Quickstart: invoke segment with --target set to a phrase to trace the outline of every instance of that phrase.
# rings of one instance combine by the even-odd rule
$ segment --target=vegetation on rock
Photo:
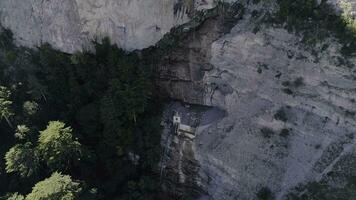
[[[342,45],[342,51],[345,56],[350,56],[356,51],[356,37],[355,33],[356,27],[356,20],[352,18],[350,3],[344,3],[343,6],[344,10],[342,15],[338,14],[333,6],[326,0],[277,0],[279,7],[279,9],[272,21],[280,24],[284,24],[287,29],[303,36],[303,42],[308,45],[313,45],[317,43],[321,43],[331,36],[337,38]]]

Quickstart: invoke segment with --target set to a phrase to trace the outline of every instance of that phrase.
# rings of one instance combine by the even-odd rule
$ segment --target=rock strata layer
[[[71,53],[86,48],[92,39],[96,38],[108,37],[115,43],[126,50],[141,49],[153,45],[163,37],[173,27],[189,21],[184,8],[178,13],[174,13],[175,0],[30,0],[26,1],[16,0],[2,0],[0,3],[0,21],[2,25],[12,30],[18,44],[32,47],[47,42],[56,48],[66,52]]]
[[[163,66],[171,76],[162,84],[173,98],[182,100],[186,102],[218,108],[227,112],[221,117],[215,117],[219,114],[201,111],[196,136],[193,140],[178,137],[170,143],[161,143],[169,149],[167,166],[177,166],[166,169],[166,173],[189,178],[177,182],[176,188],[182,188],[186,180],[193,181],[202,191],[202,199],[218,200],[222,199],[233,200],[257,199],[257,194],[267,188],[276,199],[283,199],[299,185],[327,179],[333,171],[340,168],[339,162],[356,153],[356,81],[355,58],[345,58],[340,52],[341,45],[332,36],[321,44],[308,48],[302,41],[301,37],[282,28],[262,26],[256,32],[252,18],[253,12],[246,11],[243,19],[238,21],[229,34],[221,34],[221,30],[213,20],[207,21],[190,41],[188,37],[185,48],[180,49],[173,55],[171,64]],[[198,172],[192,177],[191,171],[179,170],[178,162],[187,169],[194,167]],[[185,113],[196,112],[196,108],[192,105]],[[249,11],[256,9],[259,5],[253,5]],[[166,130],[165,135],[170,134]],[[331,182],[328,184],[340,184]]]

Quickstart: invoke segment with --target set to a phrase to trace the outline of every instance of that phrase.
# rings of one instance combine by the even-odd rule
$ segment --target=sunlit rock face
[[[236,192],[230,198],[237,197],[243,199],[250,199],[263,187],[269,187],[279,199],[291,189],[301,183],[318,180],[332,170],[335,163],[344,155],[354,153],[355,141],[353,136],[356,130],[355,110],[356,106],[355,79],[356,75],[354,70],[340,61],[341,57],[338,53],[338,44],[331,42],[327,50],[317,56],[303,50],[299,38],[282,29],[265,29],[255,34],[248,31],[242,31],[238,25],[232,32],[219,40],[212,45],[212,55],[211,64],[216,67],[204,76],[204,82],[212,85],[211,95],[206,97],[206,104],[220,107],[227,111],[227,116],[222,120],[203,130],[197,138],[197,143],[201,144],[197,151],[198,157],[206,168],[202,171],[210,173],[214,176],[209,188],[215,198],[228,192]],[[215,179],[215,176],[224,178]]]
[[[172,188],[172,177],[176,177],[176,188],[180,191],[189,191],[194,188],[193,192],[201,191],[201,199],[217,200],[224,199],[232,200],[258,199],[256,194],[266,187],[276,199],[287,199],[287,195],[298,186],[314,181],[329,180],[334,171],[352,170],[339,163],[356,154],[356,72],[355,67],[356,61],[354,57],[345,58],[340,52],[341,45],[331,37],[312,47],[305,46],[301,37],[282,28],[262,26],[256,31],[254,23],[248,12],[236,24],[228,34],[221,34],[213,20],[206,22],[192,40],[188,39],[185,48],[176,51],[174,62],[166,68],[178,73],[167,73],[176,75],[167,86],[172,88],[169,93],[172,97],[190,103],[208,106],[207,110],[200,111],[193,105],[179,107],[169,106],[167,112],[180,111],[188,123],[198,119],[196,136],[193,140],[185,137],[178,136],[166,129],[162,143],[168,149],[165,163],[167,176],[168,188]],[[336,185],[345,184],[334,179],[327,184]],[[211,111],[211,107],[224,111],[224,115]],[[191,186],[188,190],[185,185]]]
[[[126,50],[141,49],[153,45],[159,40],[173,27],[186,22],[188,18],[183,8],[178,14],[174,12],[175,0],[31,0],[27,1],[17,0],[2,0],[0,3],[0,21],[2,25],[13,31],[16,40],[18,44],[31,47],[39,45],[44,42],[48,42],[56,48],[69,53],[76,51],[88,46],[90,40],[107,36],[115,43]]]
[[[109,37],[111,41],[127,51],[146,48],[155,44],[167,33],[174,27],[186,23],[194,16],[194,12],[214,8],[218,2],[211,0],[101,0],[30,0],[26,1],[18,0],[0,0],[0,22],[5,28],[9,28],[14,34],[14,37],[18,45],[23,45],[29,47],[39,46],[40,44],[47,43],[60,50],[69,53],[83,50],[83,48],[90,48],[90,42],[94,39],[100,39],[104,37]],[[228,0],[225,2],[233,2],[237,0]]]

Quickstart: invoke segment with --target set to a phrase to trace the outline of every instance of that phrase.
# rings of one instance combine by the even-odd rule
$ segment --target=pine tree
[[[10,121],[10,117],[14,115],[13,111],[11,108],[12,103],[13,103],[10,99],[11,94],[10,90],[9,90],[5,87],[4,86],[0,86],[0,120],[4,118],[6,120],[10,127],[12,127],[12,125]]]
[[[22,195],[17,193],[12,193],[14,194],[11,194],[6,197],[6,200],[23,200],[26,198]]]
[[[62,169],[68,169],[74,161],[79,160],[81,156],[82,152],[81,145],[76,138],[73,137],[72,133],[72,129],[69,127],[65,127],[65,123],[58,121],[51,121],[45,130],[40,132],[39,140],[38,149],[44,161],[46,161],[48,166],[53,170]]]
[[[39,166],[39,158],[37,152],[32,148],[32,144],[28,142],[29,143],[22,144],[18,144],[13,147],[7,152],[5,156],[6,166],[6,172],[9,173],[15,172],[17,173],[22,177],[28,177],[37,172],[37,170]]]
[[[25,200],[72,200],[77,199],[77,197],[81,194],[82,190],[80,183],[72,180],[70,176],[66,175],[62,175],[61,173],[55,172],[50,177],[44,180],[37,183],[33,188],[31,193],[26,196]]]

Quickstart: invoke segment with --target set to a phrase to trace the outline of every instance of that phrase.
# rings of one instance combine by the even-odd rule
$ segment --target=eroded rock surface
[[[153,45],[157,42],[174,27],[189,21],[188,14],[193,15],[192,11],[199,10],[210,9],[216,6],[216,1],[196,0],[198,1],[184,0],[30,0],[26,1],[16,0],[0,0],[0,23],[5,27],[13,31],[17,44],[29,47],[37,46],[43,43],[49,43],[54,47],[65,52],[72,53],[89,47],[91,40],[96,38],[109,37],[113,43],[117,44],[122,48],[129,51],[136,49],[142,49]]]
[[[0,20],[2,25],[12,30],[18,44],[32,47],[40,44],[46,42],[63,51],[71,53],[88,46],[89,42],[95,37],[101,38],[107,36],[115,43],[126,50],[141,49],[153,45],[163,37],[172,27],[186,22],[188,18],[183,9],[180,13],[174,13],[175,0],[66,0],[31,0],[27,1],[15,0],[2,0],[0,3]]]
[[[207,163],[201,165],[222,173],[224,182],[230,187],[222,191],[218,184],[212,189],[221,191],[217,194],[222,195],[230,190],[236,192],[237,197],[247,199],[262,186],[270,187],[279,197],[289,189],[302,182],[318,179],[332,169],[332,165],[340,156],[353,150],[355,143],[353,134],[356,130],[355,111],[356,107],[355,100],[355,71],[351,68],[340,63],[341,56],[336,53],[338,47],[333,45],[319,56],[315,57],[301,48],[298,37],[293,36],[283,29],[265,29],[256,34],[249,32],[238,32],[238,25],[235,31],[216,42],[212,46],[212,64],[217,68],[205,75],[205,82],[210,84],[214,90],[211,95],[206,97],[207,104],[222,107],[228,112],[228,116],[218,123],[202,132],[200,137],[202,141],[201,152],[201,159]],[[228,88],[234,89],[227,93],[215,88],[217,80],[224,82]],[[233,126],[229,133],[224,129]],[[220,140],[215,139],[220,136]]]
[[[199,166],[199,171],[194,178],[196,185],[204,190],[202,199],[237,199],[241,200],[257,199],[256,194],[264,188],[268,188],[276,199],[283,199],[299,185],[327,179],[333,171],[340,169],[340,162],[355,154],[356,140],[354,136],[356,132],[356,74],[354,58],[345,58],[340,52],[341,45],[333,37],[312,48],[307,48],[300,37],[282,28],[275,28],[268,26],[261,26],[258,31],[254,30],[255,25],[247,13],[229,33],[223,36],[212,37],[214,31],[195,36],[196,42],[188,43],[185,50],[180,59],[179,66],[191,66],[186,68],[176,67],[180,70],[185,69],[190,76],[184,76],[171,83],[172,97],[186,101],[219,108],[226,111],[226,115],[208,123],[198,125],[197,138],[188,142],[192,149],[195,166]],[[190,84],[199,85],[198,89],[178,86],[184,81]],[[186,147],[171,146],[172,156]],[[208,22],[202,29],[214,30]],[[199,79],[190,78],[192,74],[199,74]],[[196,99],[186,97],[192,97],[193,92],[197,92]],[[183,157],[179,162],[188,163]],[[177,159],[172,159],[172,163],[177,163]],[[173,64],[172,70],[179,64]]]

